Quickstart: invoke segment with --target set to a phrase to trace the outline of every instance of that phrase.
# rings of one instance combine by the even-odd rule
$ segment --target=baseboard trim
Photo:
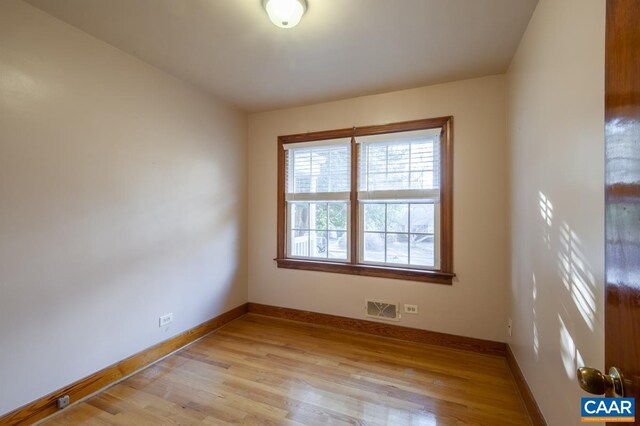
[[[532,423],[535,426],[547,426],[546,421],[528,384],[521,370],[509,345],[506,346],[506,356],[507,362],[514,378],[519,392],[522,398]]]
[[[60,396],[69,395],[73,403],[106,387],[137,371],[154,363],[169,354],[176,351],[235,319],[239,318],[248,312],[248,304],[243,304],[180,334],[133,355],[69,385],[21,407],[0,417],[0,425],[8,425],[31,424],[48,416],[58,411],[57,400]]]
[[[422,343],[437,345],[457,349],[491,355],[506,356],[506,343],[466,337],[418,329],[395,325],[325,314],[294,309],[253,303],[248,303],[248,312],[262,315],[333,327],[345,330],[360,332],[380,336]]]

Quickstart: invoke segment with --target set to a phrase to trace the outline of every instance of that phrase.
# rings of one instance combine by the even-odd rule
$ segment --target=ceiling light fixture
[[[297,26],[306,10],[306,0],[263,0],[263,6],[273,24],[281,28],[291,28]]]

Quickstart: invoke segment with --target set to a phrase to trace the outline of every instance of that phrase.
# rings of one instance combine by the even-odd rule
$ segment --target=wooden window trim
[[[448,116],[380,125],[367,126],[280,136],[278,137],[277,214],[277,255],[276,260],[278,268],[299,269],[427,282],[450,285],[455,274],[453,272],[453,116]],[[429,270],[359,264],[357,250],[358,230],[357,173],[357,147],[352,147],[351,192],[351,251],[350,262],[336,262],[287,258],[285,251],[286,238],[285,163],[285,144],[343,138],[352,138],[352,146],[355,142],[354,137],[418,130],[434,129],[441,128],[441,175],[440,198],[440,270]]]

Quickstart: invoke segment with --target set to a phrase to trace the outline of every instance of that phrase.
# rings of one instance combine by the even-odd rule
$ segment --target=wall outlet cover
[[[62,409],[66,407],[70,404],[70,397],[69,395],[65,395],[57,399],[57,405],[58,409]]]
[[[404,304],[404,309],[405,313],[414,314],[418,314],[418,305]]]
[[[172,322],[173,322],[173,313],[169,313],[169,314],[164,315],[159,318],[159,327],[162,327]]]

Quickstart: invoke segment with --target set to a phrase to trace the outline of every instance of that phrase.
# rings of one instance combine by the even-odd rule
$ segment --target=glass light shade
[[[306,5],[305,0],[264,0],[263,5],[272,23],[277,26],[283,28],[291,28],[296,26],[300,21],[306,9]]]

